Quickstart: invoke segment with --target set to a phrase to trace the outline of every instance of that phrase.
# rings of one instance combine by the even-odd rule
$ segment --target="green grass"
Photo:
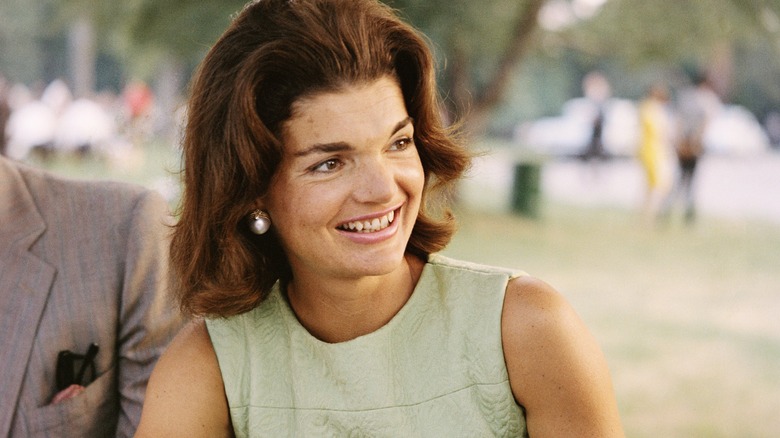
[[[780,270],[780,226],[750,222],[727,222],[705,217],[691,228],[672,222],[665,227],[647,228],[632,211],[576,208],[559,205],[546,207],[540,219],[530,220],[508,214],[483,214],[461,209],[458,213],[462,227],[445,253],[474,261],[519,268],[547,281],[567,296],[601,343],[610,364],[625,429],[629,437],[768,437],[780,432]]]
[[[160,191],[174,204],[178,198],[178,174],[180,159],[179,150],[163,143],[154,143],[142,148],[136,147],[111,156],[103,155],[89,155],[82,157],[71,155],[56,155],[48,160],[36,154],[26,160],[30,164],[71,178],[101,180],[113,180],[129,182],[143,185]]]
[[[462,227],[444,254],[468,260],[522,269],[548,282],[567,296],[600,342],[609,361],[625,429],[629,437],[770,437],[780,433],[780,230],[780,225],[757,222],[723,221],[704,217],[692,227],[683,227],[675,217],[666,227],[645,227],[636,213],[623,210],[591,209],[544,203],[539,220],[533,220],[506,213],[480,213],[461,206],[456,212]],[[157,188],[176,184],[171,172],[177,170],[177,152],[158,145],[129,155],[126,160],[59,160],[41,165],[63,174],[88,178],[133,181]]]

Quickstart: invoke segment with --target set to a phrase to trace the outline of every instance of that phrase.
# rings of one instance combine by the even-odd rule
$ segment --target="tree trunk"
[[[70,70],[74,97],[90,97],[94,92],[96,83],[95,79],[96,59],[96,49],[95,32],[93,24],[90,19],[83,16],[75,21],[70,29],[68,38],[69,48]]]
[[[481,135],[485,130],[489,122],[489,118],[495,108],[499,104],[511,81],[512,75],[529,48],[533,33],[538,27],[537,15],[547,0],[530,0],[525,9],[521,9],[515,21],[516,24],[511,39],[495,73],[474,102],[465,122],[465,127],[468,133],[475,135]]]

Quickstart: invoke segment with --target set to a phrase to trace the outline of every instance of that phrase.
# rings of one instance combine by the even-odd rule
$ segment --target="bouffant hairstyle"
[[[375,0],[258,0],[246,5],[204,58],[192,82],[183,142],[183,195],[170,249],[181,308],[191,315],[226,317],[247,311],[258,305],[277,280],[289,281],[292,274],[284,252],[273,231],[257,236],[248,230],[247,217],[267,191],[283,155],[282,126],[291,116],[291,108],[297,100],[317,93],[337,91],[353,84],[364,84],[385,76],[394,77],[400,85],[408,112],[414,121],[415,137],[426,180],[423,202],[406,250],[424,257],[445,247],[454,231],[454,219],[445,207],[431,213],[431,192],[447,193],[469,164],[470,157],[452,132],[443,122],[435,83],[434,60],[423,36],[397,17],[393,10]]]

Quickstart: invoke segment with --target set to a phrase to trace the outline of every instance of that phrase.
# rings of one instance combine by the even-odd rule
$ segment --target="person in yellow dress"
[[[671,188],[672,179],[670,162],[673,134],[673,124],[668,107],[669,95],[667,88],[661,85],[653,85],[648,91],[646,96],[640,104],[639,111],[641,130],[641,140],[638,152],[638,158],[643,168],[646,179],[646,191],[642,207],[643,217],[649,222],[653,222],[658,215],[661,203]]]

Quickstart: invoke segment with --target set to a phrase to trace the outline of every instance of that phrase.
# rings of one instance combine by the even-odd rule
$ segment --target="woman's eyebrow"
[[[302,157],[317,153],[328,153],[348,151],[355,148],[345,142],[334,142],[332,143],[318,143],[311,146],[302,150],[294,152],[292,156],[298,157]]]
[[[413,119],[411,116],[407,116],[407,117],[396,124],[391,134],[391,136],[395,134],[409,124],[413,123]]]
[[[334,142],[330,143],[320,143],[314,144],[302,150],[294,152],[293,156],[298,157],[302,157],[317,153],[329,153],[349,151],[354,149],[354,147],[345,142]],[[413,122],[413,118],[409,116],[395,124],[392,130],[390,136],[394,135],[402,129]]]

